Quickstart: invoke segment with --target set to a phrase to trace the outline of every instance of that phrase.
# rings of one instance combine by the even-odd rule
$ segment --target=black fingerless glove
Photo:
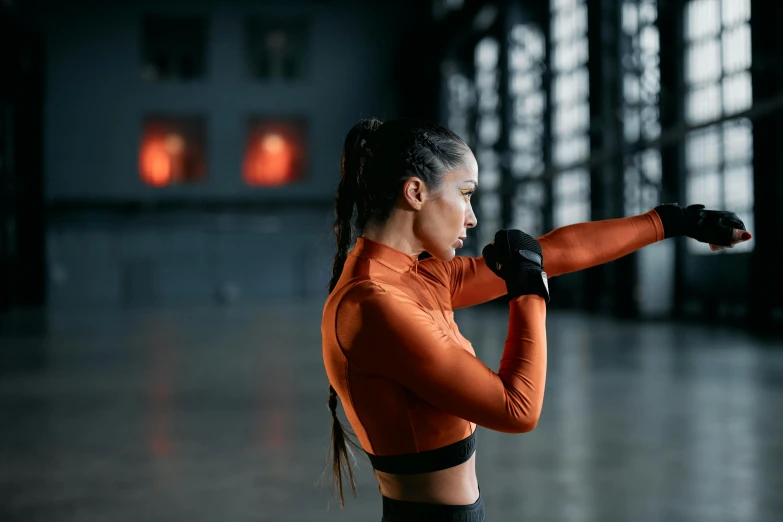
[[[664,234],[666,238],[672,237],[685,236],[695,239],[700,242],[723,246],[731,246],[733,238],[734,229],[745,230],[745,226],[736,213],[728,211],[721,211],[705,210],[705,205],[691,205],[684,209],[677,204],[665,204],[654,208],[662,221],[664,229]]]
[[[488,267],[497,275],[505,280],[509,296],[513,298],[523,295],[539,295],[548,303],[550,299],[546,274],[543,270],[543,261],[542,248],[536,239],[525,233],[518,230],[500,230],[495,235],[494,244],[489,244],[485,246],[482,253]]]

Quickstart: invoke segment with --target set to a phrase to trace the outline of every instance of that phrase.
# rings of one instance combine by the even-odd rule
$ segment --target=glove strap
[[[523,295],[537,295],[543,298],[549,304],[550,298],[547,276],[545,272],[539,269],[530,267],[522,269],[519,275],[518,280],[513,283],[507,282],[507,288],[509,296],[513,298]]]
[[[664,229],[664,238],[677,237],[685,235],[685,222],[683,210],[678,204],[674,203],[675,204],[666,204],[655,207],[654,210],[658,213]]]
[[[516,252],[522,257],[534,263],[539,267],[543,267],[543,261],[542,256],[536,253],[529,250],[520,250]]]

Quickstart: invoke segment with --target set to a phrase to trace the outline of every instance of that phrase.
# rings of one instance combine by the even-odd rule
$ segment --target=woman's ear
[[[416,177],[411,177],[406,180],[403,186],[403,190],[402,195],[405,202],[414,210],[420,210],[424,200],[426,198],[427,192],[426,186],[422,180]]]

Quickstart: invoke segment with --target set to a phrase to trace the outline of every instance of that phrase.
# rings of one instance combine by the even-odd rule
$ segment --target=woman
[[[383,521],[481,521],[486,519],[475,471],[475,425],[513,434],[534,430],[542,407],[546,368],[545,314],[548,297],[547,278],[611,261],[664,238],[683,235],[714,244],[729,246],[750,236],[734,213],[707,211],[701,206],[662,205],[640,216],[561,227],[536,240],[520,231],[499,231],[479,258],[455,256],[455,249],[462,247],[468,229],[477,226],[470,199],[479,184],[478,166],[472,152],[458,136],[437,124],[416,120],[373,121],[362,120],[346,135],[336,202],[337,254],[322,322],[323,357],[330,384],[329,406],[333,416],[333,470],[342,505],[343,466],[347,471],[355,495],[354,475],[347,459],[346,437],[335,410],[339,395],[348,419],[373,466],[383,500]],[[507,294],[511,297],[508,336],[497,374],[476,358],[470,342],[461,335],[453,318],[455,309],[485,302]],[[351,252],[353,210],[360,236]],[[430,258],[418,261],[420,252],[429,252]]]

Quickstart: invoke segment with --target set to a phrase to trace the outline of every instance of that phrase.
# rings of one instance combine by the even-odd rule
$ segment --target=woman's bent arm
[[[507,337],[498,373],[494,372],[461,346],[456,339],[438,325],[428,310],[402,292],[367,281],[349,291],[340,306],[336,319],[338,341],[348,361],[359,369],[393,379],[440,410],[494,430],[513,433],[528,432],[536,426],[543,403],[546,369],[546,303],[539,296],[522,296],[511,301]]]

